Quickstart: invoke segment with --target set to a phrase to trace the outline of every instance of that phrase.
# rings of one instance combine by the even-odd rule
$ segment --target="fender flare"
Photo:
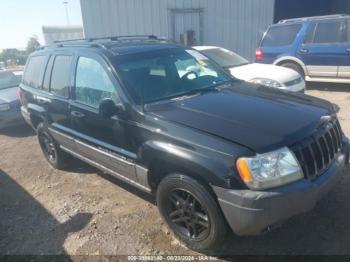
[[[297,58],[293,56],[282,56],[273,62],[274,65],[276,65],[280,64],[284,62],[291,61],[297,64],[303,69],[304,73],[305,76],[309,75],[308,74],[307,68],[303,61],[298,58]]]
[[[33,126],[36,128],[36,125],[34,125],[39,123],[33,123],[33,119],[35,118],[39,119],[38,118],[44,122],[46,122],[45,117],[46,115],[47,117],[47,113],[46,109],[40,106],[35,104],[30,103],[27,105],[27,109],[30,114],[31,121]]]

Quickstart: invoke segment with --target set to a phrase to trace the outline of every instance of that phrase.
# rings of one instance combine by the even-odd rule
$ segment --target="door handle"
[[[37,102],[43,104],[47,103],[51,103],[51,99],[44,97],[39,96],[35,96],[34,99],[36,99]]]
[[[348,48],[347,47],[346,52],[350,53],[350,48]]]
[[[71,111],[71,115],[75,117],[81,118],[85,116],[86,115],[78,111]]]
[[[307,53],[310,51],[307,49],[303,48],[299,50],[301,54],[302,53]]]

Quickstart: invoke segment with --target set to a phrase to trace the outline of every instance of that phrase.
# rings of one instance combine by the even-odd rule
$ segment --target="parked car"
[[[256,51],[256,62],[279,65],[295,70],[304,77],[306,81],[329,82],[350,83],[350,61],[349,57],[350,53],[350,15],[330,15],[326,16],[311,17],[283,20],[276,24],[270,26],[264,35]]]
[[[222,67],[230,72],[231,75],[242,80],[275,88],[296,92],[305,92],[305,83],[302,77],[298,73],[293,70],[273,65],[268,65],[256,63],[251,63],[246,59],[231,51],[220,47],[212,46],[195,46],[194,48],[213,60]]]
[[[36,131],[43,154],[53,167],[62,168],[69,164],[70,154],[144,191],[155,195],[160,213],[176,236],[194,250],[208,252],[220,247],[230,226],[237,235],[259,234],[294,215],[310,210],[334,185],[342,176],[342,169],[349,159],[349,141],[341,130],[336,114],[336,106],[324,100],[302,94],[285,92],[234,79],[212,61],[196,50],[160,40],[153,36],[146,37],[119,37],[62,42],[35,52],[29,57],[20,90],[23,105],[21,109],[24,117]],[[201,67],[201,74],[184,69]]]
[[[7,71],[0,71],[0,129],[24,123],[23,118],[21,115],[20,106],[20,102],[18,96],[18,88],[21,81],[21,77],[24,71],[16,71],[14,72],[5,70]]]

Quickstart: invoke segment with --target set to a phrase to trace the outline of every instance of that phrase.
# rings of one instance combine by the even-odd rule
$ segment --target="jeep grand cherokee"
[[[337,107],[329,102],[310,96],[272,89],[248,83],[231,78],[212,61],[197,51],[151,36],[129,37],[80,40],[53,44],[33,53],[28,60],[20,92],[23,116],[37,132],[39,143],[48,162],[55,168],[62,168],[69,163],[69,155],[76,157],[140,189],[155,195],[160,213],[175,235],[191,248],[200,251],[212,251],[219,248],[224,239],[229,227],[239,236],[257,234],[292,216],[311,209],[319,199],[327,193],[341,177],[343,167],[349,160],[349,142],[342,131],[336,115]]]

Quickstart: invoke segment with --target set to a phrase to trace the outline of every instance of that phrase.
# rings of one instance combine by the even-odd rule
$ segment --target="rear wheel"
[[[295,63],[291,62],[286,62],[279,65],[293,70],[299,73],[300,76],[304,79],[305,79],[305,74],[301,66]]]
[[[176,236],[190,248],[196,251],[214,253],[225,239],[227,230],[227,225],[216,202],[210,193],[208,188],[201,183],[187,176],[180,174],[171,174],[162,180],[158,187],[157,194],[157,202],[159,210],[165,221]]]
[[[55,141],[51,135],[50,135],[46,126],[44,123],[40,123],[37,127],[37,134],[39,143],[43,153],[50,165],[57,169],[62,169],[67,165],[68,159],[68,155],[60,149],[58,144]]]

